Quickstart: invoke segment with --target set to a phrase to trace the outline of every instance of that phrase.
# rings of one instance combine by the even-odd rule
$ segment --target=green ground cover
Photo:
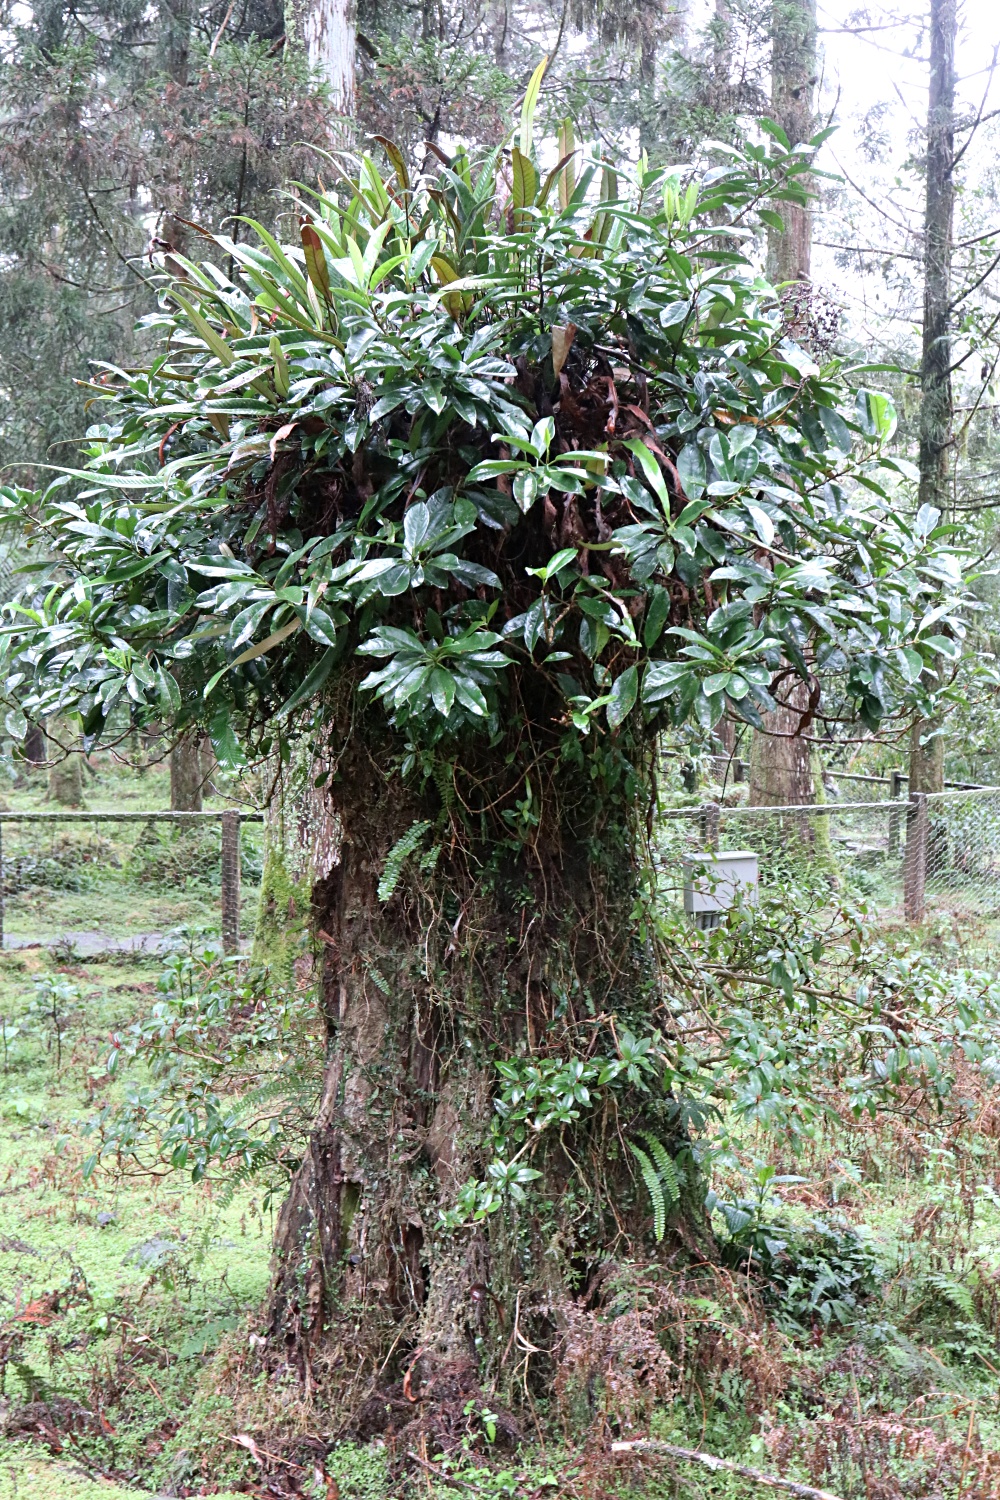
[[[7,1045],[0,1100],[0,1180],[3,1197],[0,1239],[0,1302],[8,1343],[7,1392],[29,1408],[19,1423],[58,1452],[60,1473],[68,1462],[118,1474],[147,1470],[174,1435],[188,1408],[200,1368],[224,1335],[239,1327],[266,1290],[271,1225],[251,1191],[221,1209],[208,1182],[195,1187],[183,1173],[160,1178],[115,1179],[104,1173],[86,1181],[81,1168],[89,1148],[83,1125],[122,1085],[108,1088],[103,1069],[109,1031],[125,1026],[150,1002],[157,971],[146,966],[56,963],[43,950],[4,954],[0,964],[0,1005]],[[35,982],[48,977],[69,981],[80,997],[66,1015],[58,1067],[53,1026],[34,1026],[31,1011]],[[19,1474],[22,1494],[63,1493],[35,1487],[41,1459],[21,1446],[5,1454],[0,1473]],[[79,1436],[80,1451],[56,1436],[70,1407],[92,1412]]]
[[[40,947],[0,955],[0,1500],[96,1500],[96,1495],[301,1494],[324,1500],[394,1500],[398,1496],[618,1497],[622,1500],[747,1500],[770,1492],[751,1480],[648,1454],[608,1463],[610,1439],[647,1436],[823,1487],[846,1500],[987,1500],[1000,1489],[1000,1096],[979,1073],[961,1071],[946,1117],[899,1111],[868,1121],[828,1118],[796,1155],[767,1133],[744,1135],[741,1157],[719,1165],[714,1186],[747,1209],[712,1273],[689,1274],[676,1264],[621,1268],[599,1314],[581,1310],[563,1408],[539,1413],[539,1429],[519,1451],[500,1451],[492,1413],[470,1408],[467,1445],[403,1480],[380,1445],[344,1444],[321,1457],[338,1416],[303,1400],[294,1372],[254,1377],[248,1353],[268,1283],[272,1217],[262,1181],[252,1178],[230,1192],[217,1175],[195,1184],[186,1172],[117,1173],[112,1160],[88,1179],[83,1166],[95,1143],[87,1122],[150,1080],[142,1059],[108,1078],[109,1037],[148,1015],[156,999],[161,961],[104,955],[92,960]],[[190,877],[182,894],[148,895],[123,861],[116,889],[135,906],[109,911],[107,886],[53,894],[80,901],[78,925],[125,931],[132,916],[147,923],[161,901],[174,921],[211,922],[216,894],[210,879]],[[108,776],[108,803],[164,806],[163,773],[150,779]],[[945,966],[969,961],[968,945],[940,923],[923,934]],[[319,1480],[296,1446],[295,1434],[316,1442],[325,1470]],[[977,963],[996,968],[985,926],[975,929]],[[278,1461],[265,1448],[278,1411],[284,1424]],[[41,805],[39,787],[9,795]],[[574,1414],[590,1445],[571,1442]]]

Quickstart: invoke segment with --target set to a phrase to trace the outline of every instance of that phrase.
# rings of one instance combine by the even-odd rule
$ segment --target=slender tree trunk
[[[943,734],[936,732],[939,726],[933,721],[917,719],[911,729],[909,760],[909,792],[935,793],[944,790],[944,760],[945,742]]]
[[[951,269],[954,201],[954,129],[955,86],[954,53],[957,30],[957,0],[932,0],[931,8],[929,101],[927,127],[926,188],[924,236],[924,302],[921,377],[919,500],[943,511],[947,505],[953,400],[951,373]]]
[[[954,207],[955,47],[957,32],[957,0],[931,0],[929,99],[928,103],[924,243],[924,302],[922,348],[919,469],[919,501],[946,514],[948,510],[953,401],[951,370],[951,269]],[[912,727],[910,755],[910,791],[941,792],[944,778],[944,740],[936,721],[917,719]]]
[[[639,74],[642,91],[642,110],[640,124],[640,149],[651,155],[655,152],[657,143],[657,132],[655,128],[656,104],[656,83],[657,39],[654,22],[643,30],[640,46]]]
[[[710,102],[714,113],[721,118],[727,116],[732,112],[733,102],[732,58],[732,17],[730,9],[730,0],[715,0],[713,20],[710,24],[712,55],[712,72],[710,88]]]
[[[191,0],[160,0],[159,11],[160,31],[158,40],[160,64],[164,72],[179,91],[188,85],[191,38]],[[165,200],[158,230],[158,237],[165,245],[183,253],[187,247],[188,232],[185,221],[191,217],[191,206],[179,159],[175,160],[167,178]]]
[[[817,77],[815,0],[772,0],[771,19],[772,36],[771,103],[773,118],[783,127],[792,145],[807,141],[814,133],[814,94]],[[783,233],[770,229],[768,235],[768,275],[774,283],[809,282],[811,265],[812,216],[810,208],[787,203],[780,206],[785,228]]]
[[[46,750],[45,733],[40,725],[32,724],[29,728],[22,747],[23,760],[32,765],[40,765],[47,759]]]
[[[160,46],[163,69],[171,80],[184,86],[188,81],[188,75],[191,39],[191,0],[161,0],[160,11]]]
[[[200,738],[197,734],[188,734],[175,744],[171,750],[169,759],[171,800],[171,809],[175,811],[202,811],[203,775]]]

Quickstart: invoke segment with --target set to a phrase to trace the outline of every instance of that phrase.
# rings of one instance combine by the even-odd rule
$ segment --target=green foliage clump
[[[222,763],[240,763],[239,724],[266,750],[279,729],[340,679],[380,702],[390,723],[419,742],[498,734],[513,704],[542,697],[582,740],[641,720],[714,724],[724,711],[759,725],[776,670],[811,678],[810,659],[872,727],[922,695],[925,672],[957,650],[960,567],[945,532],[906,524],[892,497],[901,466],[883,454],[895,422],[887,397],[851,386],[835,362],[821,369],[787,338],[773,294],[747,256],[721,247],[720,224],[744,240],[762,203],[802,202],[809,153],[749,147],[723,172],[641,171],[634,183],[582,156],[565,130],[566,159],[546,177],[532,151],[536,73],[508,175],[498,151],[476,166],[460,152],[432,187],[414,187],[395,147],[385,179],[366,157],[347,198],[304,198],[300,243],[282,247],[260,226],[258,247],[212,236],[234,273],[179,257],[149,330],[166,352],[139,374],[108,370],[94,390],[115,406],[91,435],[87,470],[58,480],[44,497],[6,490],[5,510],[56,547],[74,582],[33,591],[34,614],[15,605],[3,652],[22,707],[31,717],[75,707],[94,740],[118,701],[131,700],[139,717],[203,713]]]
[[[162,997],[147,1016],[113,1037],[105,1068],[109,1076],[125,1075],[124,1100],[104,1107],[88,1128],[98,1141],[83,1167],[88,1176],[102,1163],[150,1171],[167,1162],[174,1169],[189,1171],[194,1182],[224,1167],[227,1197],[248,1177],[263,1173],[268,1195],[283,1186],[299,1161],[317,1092],[322,1052],[315,1035],[315,998],[309,990],[284,989],[273,984],[264,970],[241,977],[210,949],[204,952],[174,952],[165,962],[158,986]],[[143,1083],[127,1075],[130,1063],[144,1062],[151,1080]]]

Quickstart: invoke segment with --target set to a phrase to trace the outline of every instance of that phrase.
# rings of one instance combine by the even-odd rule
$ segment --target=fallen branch
[[[731,1472],[765,1486],[787,1492],[803,1500],[840,1500],[830,1492],[808,1485],[764,1473],[752,1468],[702,1451],[683,1448],[658,1440],[641,1439],[629,1441],[619,1441],[611,1444],[611,1454],[623,1454],[648,1452],[659,1453],[686,1461],[699,1463],[712,1470]]]

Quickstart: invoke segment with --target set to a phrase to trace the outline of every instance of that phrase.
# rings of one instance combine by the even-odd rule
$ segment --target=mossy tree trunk
[[[605,1257],[655,1254],[650,1199],[626,1143],[641,1130],[652,1132],[687,1175],[673,1230],[702,1256],[709,1242],[703,1200],[676,1102],[655,1075],[582,1099],[563,1127],[531,1131],[506,1150],[539,1175],[480,1221],[444,1226],[466,1183],[490,1181],[497,1147],[490,1137],[500,1062],[535,1063],[618,1055],[622,1037],[671,1031],[651,950],[636,938],[639,855],[652,746],[637,742],[631,760],[608,753],[604,765],[564,764],[538,750],[530,792],[522,764],[512,767],[506,789],[479,804],[474,789],[496,783],[496,767],[457,758],[413,791],[391,773],[406,749],[401,740],[343,757],[323,794],[337,837],[336,858],[312,889],[313,921],[322,948],[321,995],[328,1036],[327,1067],[315,1129],[277,1226],[269,1338],[309,1384],[325,1370],[355,1428],[368,1434],[413,1416],[415,1393],[447,1409],[482,1387],[511,1392],[529,1345],[535,1394],[544,1394],[565,1307]]]
[[[340,858],[339,826],[328,797],[312,785],[321,770],[309,751],[302,750],[280,774],[269,778],[275,783],[265,815],[263,867],[251,958],[253,963],[267,968],[274,981],[285,986],[309,982],[316,956],[324,942],[322,922],[313,912],[313,889],[323,882]]]
[[[188,733],[172,747],[169,758],[171,805],[172,811],[201,811],[203,804],[203,789],[204,775],[199,735]]]

